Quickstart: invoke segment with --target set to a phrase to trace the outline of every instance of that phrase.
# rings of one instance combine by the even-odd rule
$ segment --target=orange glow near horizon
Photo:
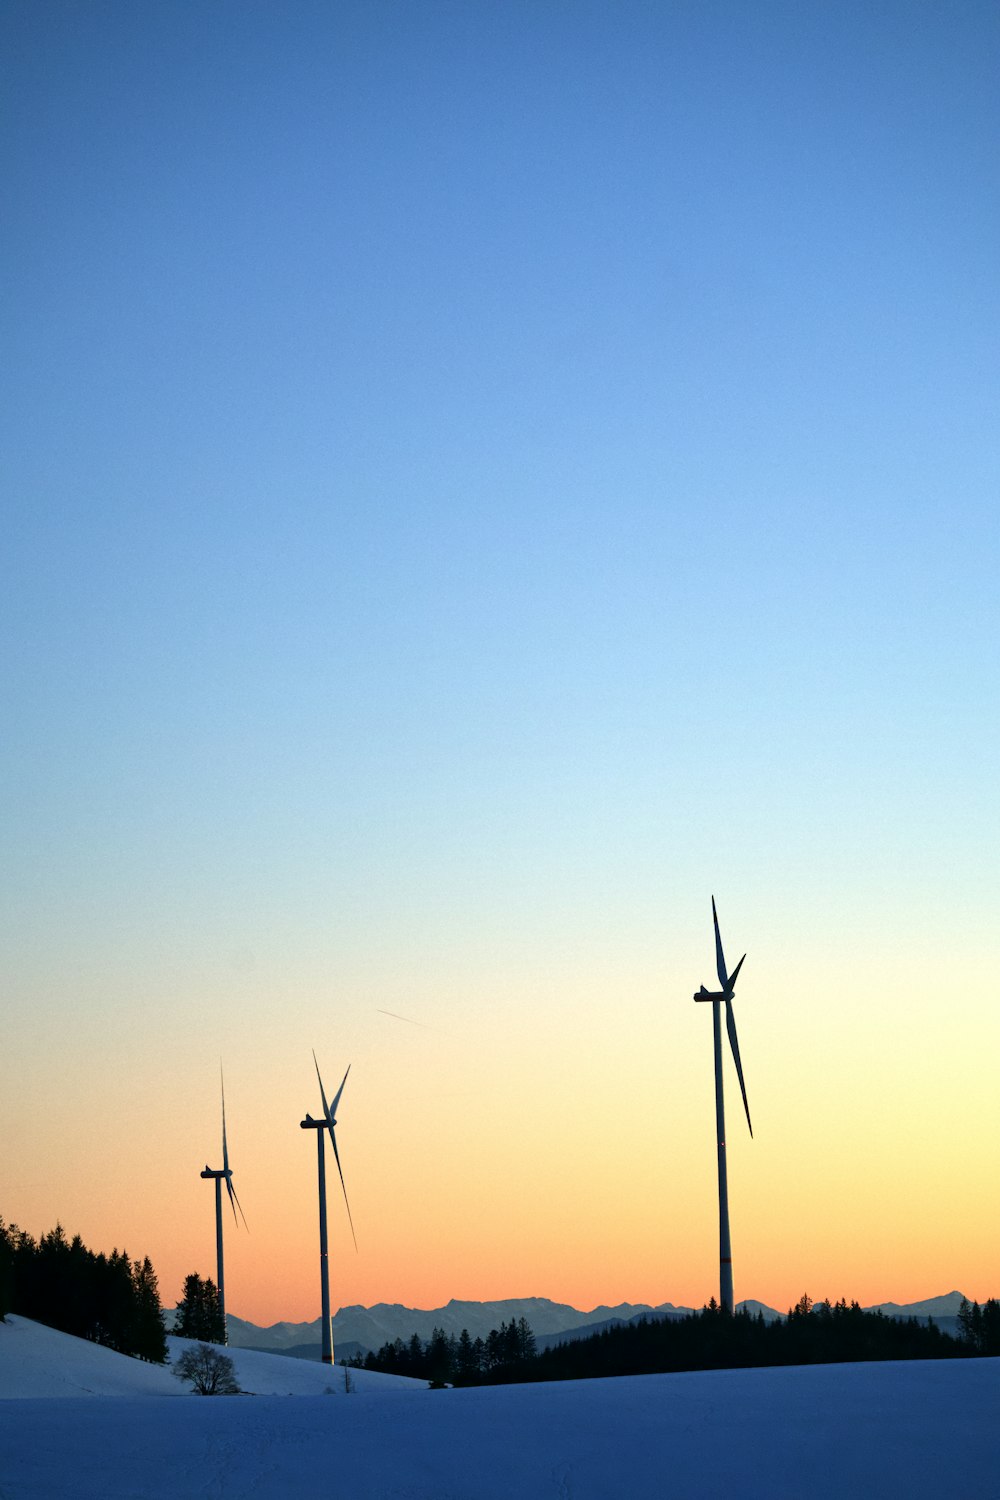
[[[636,1027],[650,1042],[635,1046],[618,1031],[619,1009],[598,1004],[603,980],[578,974],[545,1015],[530,1003],[516,1031],[497,1003],[483,1003],[480,1035],[471,1040],[454,1010],[420,1030],[357,1005],[339,1037],[317,1039],[329,1095],[353,1063],[339,1112],[338,1141],[359,1242],[354,1252],[336,1172],[328,1168],[333,1307],[384,1302],[434,1308],[449,1301],[543,1296],[581,1308],[635,1302],[700,1305],[718,1293],[717,1205],[709,1012],[661,1002],[661,987],[634,975]],[[962,1056],[961,1080],[952,1078],[945,1044],[934,1050],[930,1023],[887,1062],[884,1036],[859,1049],[854,1037],[859,1007],[800,1009],[794,1034],[778,1022],[783,997],[758,998],[749,967],[738,1015],[756,1139],[747,1136],[733,1070],[726,1060],[731,1212],[736,1293],[784,1310],[801,1296],[906,1302],[958,1289],[981,1301],[994,1294],[995,1227],[983,1188],[994,1105],[989,1087],[990,1046]],[[138,1053],[54,1059],[50,1071],[60,1111],[37,1111],[26,1065],[4,1106],[6,1138],[15,1142],[2,1213],[36,1235],[60,1221],[94,1248],[151,1254],[166,1307],[174,1305],[187,1272],[215,1275],[214,1191],[198,1173],[222,1160],[213,1037],[193,1064],[165,1021],[159,1030],[154,1073],[139,1066]],[[257,1324],[315,1319],[319,1301],[315,1141],[297,1122],[320,1108],[302,1007],[298,1050],[283,1044],[288,1017],[257,1012],[225,1055],[230,1159],[250,1230],[236,1226],[226,1205],[227,1309]],[[568,1009],[589,1019],[569,1028]]]

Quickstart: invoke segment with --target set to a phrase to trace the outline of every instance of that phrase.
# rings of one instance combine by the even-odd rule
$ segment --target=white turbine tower
[[[220,1062],[220,1082],[222,1106],[222,1137],[223,1167],[219,1170],[210,1169],[207,1165],[200,1175],[203,1179],[215,1179],[216,1238],[217,1242],[217,1285],[223,1329],[223,1343],[228,1343],[225,1303],[225,1295],[221,1184],[224,1179],[234,1215],[234,1220],[238,1225],[237,1206],[246,1228],[246,1220],[232,1183],[232,1172],[229,1165],[225,1114],[224,1081]]]
[[[357,1246],[335,1134],[336,1119],[335,1115],[350,1069],[350,1065],[332,1102],[328,1106],[316,1057],[313,1051],[314,1062],[320,1087],[324,1118],[315,1121],[308,1113],[299,1128],[317,1130],[320,1252],[322,1361],[328,1364],[334,1363],[330,1302],[325,1163],[325,1134],[328,1129],[340,1179],[356,1251]]]
[[[713,1006],[713,1024],[720,1226],[720,1304],[731,1314],[734,1309],[732,1262],[729,1221],[722,1058],[720,1005],[725,1004],[727,1031],[739,1081],[751,1138],[752,1127],[741,1063],[732,1001],[735,983],[746,955],[740,960],[731,976],[727,972],[713,895],[712,904],[718,975],[722,988],[720,992],[709,992],[703,985],[693,997],[695,1001],[711,1001]]]

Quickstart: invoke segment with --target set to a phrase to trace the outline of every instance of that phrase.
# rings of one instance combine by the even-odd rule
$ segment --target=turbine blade
[[[314,1062],[320,1087],[324,1113],[324,1118],[329,1122],[331,1117],[325,1094],[316,1056],[314,1049],[313,1051]]]
[[[234,1219],[238,1223],[236,1219],[236,1210],[238,1207],[240,1216],[243,1220],[244,1226],[248,1231],[248,1227],[243,1210],[229,1176],[225,1179],[227,1189],[234,1214]]]
[[[230,1178],[227,1175],[224,1179],[227,1191],[234,1216],[234,1222],[238,1225],[238,1220],[236,1211],[235,1194]]]
[[[725,962],[715,903],[713,894],[712,901],[713,920],[715,935],[718,977],[723,990],[727,989],[729,982]]]
[[[728,985],[729,990],[732,991],[741,968],[747,954],[744,954],[733,973],[729,978]]]
[[[345,1205],[347,1208],[348,1216],[356,1251],[357,1251],[357,1243],[347,1194],[334,1131],[331,1126],[330,1132],[331,1140],[345,1199]]]
[[[738,1075],[745,1110],[751,1137],[753,1136],[752,1127],[739,1051],[735,1019],[730,999],[726,998],[726,1019],[727,1031]]]
[[[220,1062],[220,1079],[222,1106],[222,1134],[224,1170],[229,1171],[229,1169],[226,1127],[224,1089],[224,1083],[222,1073],[222,1067]]]
[[[330,1117],[332,1123],[335,1119],[335,1116],[338,1105],[343,1092],[350,1069],[350,1064],[333,1101],[330,1107]]]

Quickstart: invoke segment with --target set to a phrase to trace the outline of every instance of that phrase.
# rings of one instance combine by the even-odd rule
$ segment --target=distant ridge
[[[333,1320],[334,1342],[356,1343],[372,1351],[399,1337],[407,1340],[415,1333],[425,1341],[437,1327],[457,1337],[466,1328],[472,1338],[485,1337],[502,1323],[526,1318],[536,1335],[555,1333],[605,1319],[629,1320],[632,1316],[653,1310],[643,1304],[621,1304],[616,1307],[601,1306],[587,1312],[543,1298],[532,1297],[488,1302],[450,1300],[444,1307],[427,1310],[380,1302],[369,1308],[357,1305],[340,1308]],[[254,1347],[278,1350],[319,1341],[320,1319],[307,1323],[282,1322],[263,1328],[232,1316],[228,1318],[230,1342],[239,1347]]]
[[[901,1317],[932,1317],[936,1320],[943,1317],[956,1317],[964,1295],[959,1291],[955,1290],[950,1293],[927,1299],[923,1301],[901,1306],[893,1302],[878,1304],[867,1310],[880,1311],[887,1315]]]
[[[689,1315],[695,1309],[666,1302],[658,1305],[623,1303],[613,1306],[602,1305],[585,1311],[538,1296],[485,1302],[452,1300],[442,1307],[428,1310],[397,1304],[354,1305],[340,1308],[332,1321],[337,1358],[371,1350],[400,1338],[407,1341],[415,1334],[426,1342],[436,1327],[456,1337],[466,1328],[472,1338],[485,1337],[500,1324],[525,1318],[532,1328],[539,1349],[585,1336],[640,1318],[677,1318]],[[321,1322],[279,1322],[264,1328],[230,1314],[228,1321],[230,1343],[236,1347],[291,1353],[300,1358],[318,1357]],[[933,1319],[944,1332],[954,1332],[962,1292],[953,1292],[910,1304],[882,1303],[869,1308],[897,1318]],[[737,1305],[769,1322],[786,1314],[752,1298]]]

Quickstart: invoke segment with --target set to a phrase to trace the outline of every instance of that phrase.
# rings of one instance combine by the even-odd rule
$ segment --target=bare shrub
[[[233,1360],[209,1345],[202,1343],[183,1352],[173,1365],[173,1372],[179,1379],[189,1381],[197,1394],[208,1396],[224,1394],[240,1394],[240,1389],[236,1381]]]

